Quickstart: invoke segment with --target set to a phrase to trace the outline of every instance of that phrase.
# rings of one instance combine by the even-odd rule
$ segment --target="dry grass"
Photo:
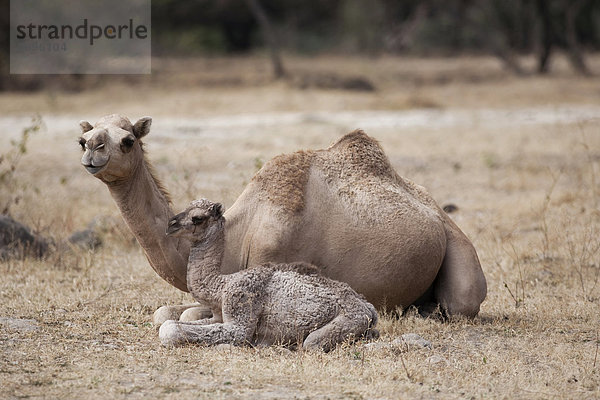
[[[441,204],[452,202],[460,208],[452,216],[474,242],[488,280],[489,293],[478,318],[445,323],[420,318],[411,313],[399,319],[385,315],[381,322],[382,342],[389,342],[403,333],[416,332],[433,343],[433,349],[365,349],[361,343],[341,347],[328,354],[289,353],[279,348],[161,348],[150,314],[161,305],[190,302],[190,297],[174,290],[155,275],[128,233],[116,232],[106,236],[107,245],[98,252],[60,252],[43,261],[30,260],[5,262],[0,265],[0,398],[40,397],[59,398],[204,398],[600,398],[600,249],[599,173],[600,149],[599,120],[593,119],[573,123],[505,124],[512,118],[508,112],[503,120],[451,125],[444,128],[412,127],[371,129],[400,173],[426,186]],[[255,112],[411,108],[410,97],[425,99],[444,109],[509,108],[568,103],[574,106],[598,103],[598,79],[580,79],[560,70],[555,78],[514,79],[502,72],[493,60],[409,60],[377,59],[371,71],[367,60],[296,60],[298,68],[334,69],[347,64],[349,73],[369,76],[381,89],[375,93],[361,94],[333,91],[295,89],[279,82],[256,86],[257,59],[239,61],[231,73],[243,77],[244,66],[250,71],[240,87],[200,86],[178,90],[176,78],[145,84],[132,91],[142,96],[128,95],[122,83],[79,94],[0,94],[0,107],[6,115],[37,112],[72,119],[72,129],[48,126],[47,131],[34,136],[16,176],[29,185],[20,203],[13,207],[15,216],[58,241],[86,225],[95,215],[119,215],[105,188],[78,165],[77,120],[85,116],[94,120],[106,112],[119,111],[130,116],[153,115],[158,128],[162,117],[221,115]],[[262,160],[297,148],[324,147],[350,127],[308,120],[300,124],[252,126],[167,135],[152,132],[147,140],[150,154],[180,208],[199,195],[231,204]],[[4,118],[0,149],[23,127]],[[180,79],[201,84],[211,76],[209,70]],[[20,329],[3,318],[34,320]],[[223,61],[212,60],[220,74]],[[210,61],[187,61],[206,65]]]

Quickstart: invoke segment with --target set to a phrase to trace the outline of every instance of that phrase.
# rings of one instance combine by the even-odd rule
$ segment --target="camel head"
[[[126,118],[117,114],[102,117],[93,127],[88,121],[80,121],[82,132],[79,142],[84,152],[81,162],[88,172],[106,183],[114,182],[129,177],[139,163],[143,162],[143,152],[140,140],[149,133],[152,120],[150,117],[143,117],[133,124]]]
[[[171,218],[168,224],[166,233],[168,236],[183,237],[194,242],[202,242],[211,239],[219,229],[223,228],[225,219],[223,215],[223,208],[221,204],[212,202],[206,199],[194,200],[187,209]]]

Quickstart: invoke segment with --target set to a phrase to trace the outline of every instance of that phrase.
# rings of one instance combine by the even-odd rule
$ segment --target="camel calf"
[[[221,265],[224,253],[225,239],[225,220],[221,204],[202,199],[193,202],[185,211],[173,217],[168,224],[167,235],[184,237],[192,241],[187,274],[188,287],[195,300],[210,306],[214,317],[192,322],[166,321],[160,328],[159,335],[163,345],[179,345],[187,343],[217,344],[228,343],[236,345],[251,344],[275,344],[292,345],[301,344],[303,348],[328,351],[345,340],[362,336],[377,337],[379,333],[374,328],[378,318],[375,308],[347,284],[318,275],[316,267],[306,263],[274,264],[270,263],[227,275],[221,274]]]

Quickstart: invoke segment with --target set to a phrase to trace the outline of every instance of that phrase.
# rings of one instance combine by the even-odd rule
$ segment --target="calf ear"
[[[218,218],[222,216],[223,214],[223,209],[222,204],[218,203],[215,203],[211,208],[210,210],[212,214],[215,218]]]
[[[82,130],[82,133],[85,133],[93,129],[92,125],[87,121],[83,120],[79,122],[79,124]]]
[[[134,124],[133,128],[133,132],[136,138],[140,139],[145,136],[149,133],[151,124],[152,122],[152,118],[150,117],[142,117]]]

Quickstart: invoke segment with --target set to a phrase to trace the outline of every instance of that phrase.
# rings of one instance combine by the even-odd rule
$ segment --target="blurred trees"
[[[584,57],[585,52],[596,51],[600,48],[600,1],[594,0],[283,0],[152,0],[152,42],[154,55],[185,55],[237,53],[263,48],[270,50],[276,76],[281,76],[285,73],[278,48],[294,53],[309,54],[328,52],[371,55],[382,54],[452,55],[468,53],[493,54],[501,59],[506,67],[518,74],[527,73],[519,61],[519,55],[535,55],[537,61],[536,72],[548,73],[552,55],[558,50],[566,52],[575,71],[585,75],[590,73]],[[0,35],[0,89],[8,86],[8,35]],[[9,31],[9,0],[0,0],[0,28],[4,33]]]
[[[557,49],[567,53],[575,70],[584,74],[589,73],[584,57],[584,50],[595,51],[600,47],[600,1],[592,0],[309,0],[153,0],[153,38],[159,51],[167,48],[187,54],[196,50],[203,52],[238,52],[264,46],[272,49],[280,46],[288,51],[304,53],[330,52],[375,54],[384,53],[402,54],[409,53],[424,55],[430,54],[491,53],[502,59],[506,66],[516,73],[525,73],[516,56],[526,54],[536,54],[538,73],[548,72],[550,58]],[[168,44],[173,39],[181,45]],[[257,4],[262,13],[256,13]],[[192,41],[188,40],[190,35],[196,38]]]

